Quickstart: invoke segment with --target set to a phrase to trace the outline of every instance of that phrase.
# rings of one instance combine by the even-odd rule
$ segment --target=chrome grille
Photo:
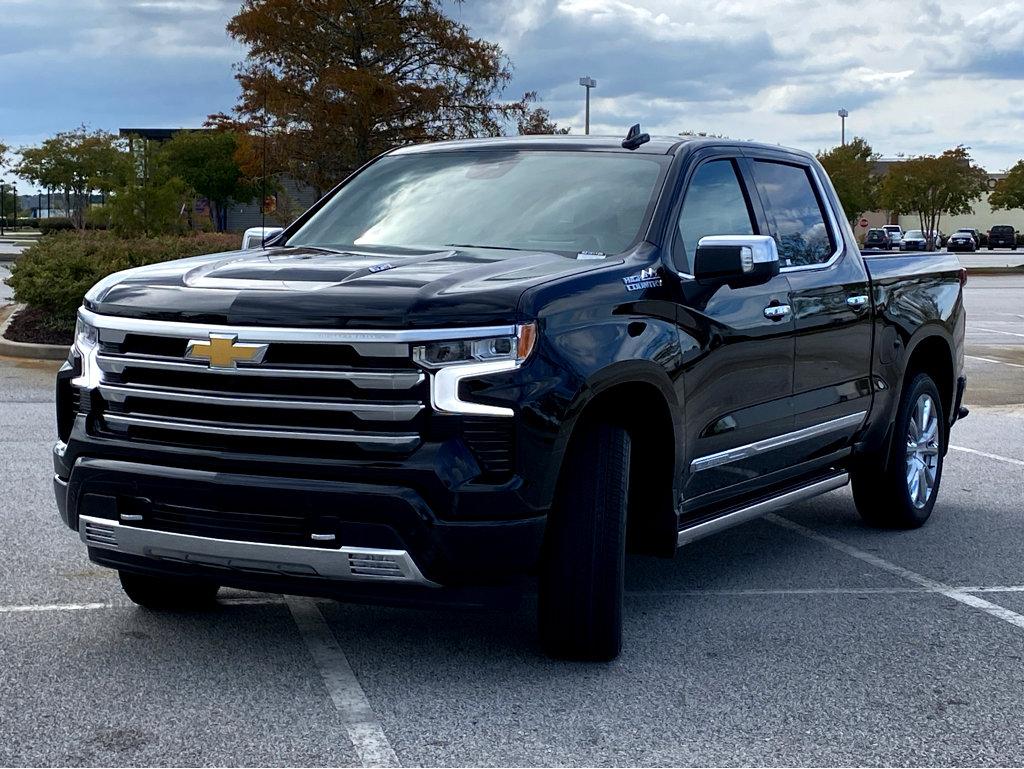
[[[261,363],[238,362],[235,368],[219,368],[186,357],[188,339],[205,339],[212,327],[177,324],[172,335],[132,333],[101,327],[93,387],[99,398],[99,412],[92,424],[103,432],[139,440],[253,452],[306,451],[316,453],[371,455],[412,452],[420,443],[428,398],[426,376],[413,363],[409,343],[364,341],[354,342],[303,340],[298,329],[284,341],[266,340],[268,350]],[[260,341],[259,329],[245,328],[245,341]]]

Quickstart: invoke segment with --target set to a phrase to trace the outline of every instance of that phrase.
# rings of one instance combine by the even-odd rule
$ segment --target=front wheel
[[[538,619],[541,642],[546,653],[555,658],[608,661],[617,657],[621,649],[627,507],[630,457],[630,439],[625,429],[598,423],[573,438],[547,529],[539,578]]]
[[[119,571],[120,582],[123,590],[134,603],[149,609],[189,610],[206,608],[214,604],[219,588],[216,584],[192,579],[146,575],[125,571]]]
[[[932,513],[939,489],[945,451],[946,432],[941,400],[937,387],[929,375],[920,372],[909,382],[901,398],[894,427],[892,443],[888,452],[880,449],[877,454],[864,457],[852,471],[852,487],[857,510],[865,521],[876,526],[907,529],[921,527]]]

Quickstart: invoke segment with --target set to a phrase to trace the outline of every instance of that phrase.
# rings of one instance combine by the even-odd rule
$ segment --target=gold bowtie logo
[[[237,343],[237,335],[210,334],[209,341],[199,340],[190,340],[185,354],[186,358],[207,360],[211,368],[237,368],[237,363],[241,361],[256,363],[261,362],[268,348],[268,344],[257,344]]]

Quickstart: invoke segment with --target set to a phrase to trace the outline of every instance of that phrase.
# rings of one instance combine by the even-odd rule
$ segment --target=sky
[[[558,123],[582,134],[584,93],[577,80],[585,74],[598,80],[591,104],[592,133],[622,134],[635,121],[652,133],[707,132],[818,151],[839,144],[839,107],[848,108],[847,137],[862,136],[883,156],[933,154],[960,143],[968,145],[978,163],[993,172],[1008,168],[1024,156],[1024,0],[978,2],[971,0],[849,0],[841,2],[802,0],[463,0],[445,0],[450,15],[468,25],[474,35],[498,42],[513,63],[514,77],[504,96],[512,100],[533,89]],[[92,128],[200,126],[209,113],[230,110],[238,94],[232,66],[246,54],[223,31],[239,0],[0,0],[0,140],[14,147],[37,143],[47,136],[85,124]]]

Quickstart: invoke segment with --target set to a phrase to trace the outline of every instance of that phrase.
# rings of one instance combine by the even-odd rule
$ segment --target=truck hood
[[[101,314],[141,318],[246,325],[337,328],[397,328],[471,325],[514,322],[518,303],[524,291],[543,282],[593,270],[617,261],[609,258],[579,260],[554,253],[472,248],[434,250],[382,249],[339,252],[315,247],[283,247],[223,253],[149,265],[112,275],[97,284],[86,296],[86,307]]]

